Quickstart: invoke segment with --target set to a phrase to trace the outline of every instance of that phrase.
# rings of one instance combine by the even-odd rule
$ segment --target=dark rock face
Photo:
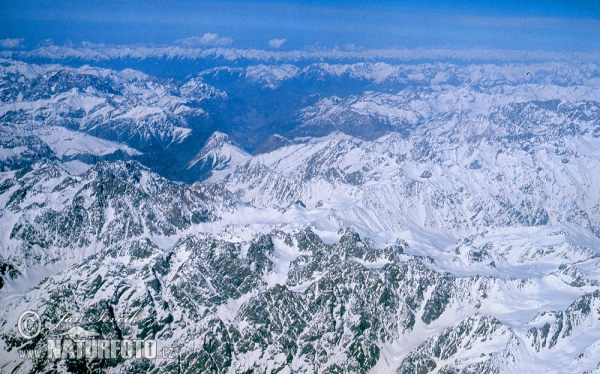
[[[144,235],[154,236],[159,235],[170,236],[193,225],[218,219],[217,211],[226,211],[234,206],[235,200],[231,194],[215,186],[203,186],[199,185],[177,186],[153,173],[136,162],[99,163],[80,176],[71,176],[52,162],[44,160],[32,165],[29,171],[23,170],[2,182],[7,197],[2,216],[18,217],[10,230],[9,238],[15,242],[12,252],[5,253],[8,261],[15,261],[21,266],[50,263],[77,256],[75,249],[92,246],[96,243],[106,246],[138,238]],[[47,196],[59,196],[59,201],[54,201]],[[143,252],[135,256],[143,256]]]
[[[171,341],[177,348],[179,362],[194,370],[220,372],[232,370],[265,370],[268,365],[314,371],[368,372],[379,361],[381,345],[396,340],[400,334],[414,329],[417,310],[425,324],[439,318],[449,304],[458,302],[456,288],[462,286],[452,277],[429,270],[417,260],[406,255],[401,245],[378,249],[372,248],[352,230],[346,231],[335,245],[326,245],[308,227],[292,235],[277,231],[257,237],[246,245],[224,242],[208,235],[184,237],[168,250],[161,250],[147,240],[134,240],[119,244],[108,244],[108,250],[89,257],[80,263],[42,282],[43,294],[36,303],[43,311],[49,325],[66,312],[83,314],[92,317],[106,314],[120,317],[113,323],[82,326],[100,331],[103,338],[154,339]],[[296,250],[296,258],[289,263],[289,271],[275,283],[268,280],[278,270],[277,248],[283,245]],[[13,349],[22,349],[24,344],[9,333],[2,336]],[[156,364],[160,373],[174,371],[174,362],[165,361]],[[107,362],[105,367],[127,368],[130,362]],[[52,368],[52,361],[39,360],[38,368]],[[123,322],[134,313],[136,323]],[[477,333],[484,334],[487,330],[480,328]]]
[[[20,274],[18,270],[12,265],[8,263],[2,262],[0,262],[0,289],[4,286],[5,280],[5,279],[10,280],[16,279]]]

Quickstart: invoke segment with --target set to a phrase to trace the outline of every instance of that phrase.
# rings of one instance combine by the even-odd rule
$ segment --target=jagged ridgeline
[[[406,64],[374,62],[336,63],[278,62],[253,64],[247,61],[240,67],[238,62],[211,61],[218,67],[189,71],[188,75],[176,79],[150,75],[128,68],[120,70],[82,65],[86,62],[111,67],[110,61],[70,61],[76,68],[60,64],[40,65],[4,58],[0,62],[0,142],[4,150],[0,159],[3,169],[17,169],[40,158],[54,158],[65,162],[80,161],[90,164],[103,160],[137,160],[161,175],[170,179],[192,182],[205,178],[210,169],[190,166],[215,130],[226,134],[243,149],[255,154],[266,153],[314,137],[321,137],[337,131],[360,139],[373,141],[389,133],[396,133],[405,138],[417,137],[412,143],[421,146],[421,157],[433,157],[427,143],[433,141],[430,132],[441,126],[456,125],[444,138],[454,143],[473,144],[482,141],[514,143],[531,151],[536,144],[575,135],[598,135],[598,66],[591,64],[547,63],[461,66],[445,63]],[[162,64],[185,65],[182,61],[150,61],[138,62],[141,68]],[[566,152],[559,141],[558,152]],[[117,60],[112,65],[122,67]]]
[[[600,368],[600,163],[600,71],[597,65],[557,63],[486,65],[359,63],[218,61],[221,65],[174,78],[152,76],[136,70],[89,66],[41,65],[3,58],[0,71],[0,371],[19,373],[55,372],[252,373],[449,373],[598,372]],[[105,341],[152,341],[169,351],[168,357],[89,359],[47,357],[48,345],[83,337]],[[40,334],[30,339],[18,330],[20,315],[34,310],[41,318]],[[73,327],[60,322],[65,316],[79,316]]]
[[[214,212],[235,210],[240,202],[216,186],[176,186],[134,163],[100,163],[80,176],[71,176],[51,162],[41,162],[4,180],[4,218],[15,224],[9,234],[14,252],[2,254],[11,264],[3,267],[12,287],[29,281],[10,269],[22,269],[32,275],[35,266],[72,262],[61,270],[35,283],[24,295],[9,299],[1,314],[4,367],[18,372],[61,371],[177,372],[181,368],[196,372],[265,372],[271,370],[299,372],[470,372],[517,372],[532,365],[531,353],[539,366],[561,349],[566,371],[574,363],[595,367],[596,349],[583,343],[573,346],[573,339],[598,339],[599,307],[598,284],[568,265],[542,279],[458,276],[431,269],[431,259],[412,255],[405,241],[381,248],[349,228],[339,233],[339,239],[328,245],[309,227],[287,232],[276,229],[244,241],[223,240],[224,233],[185,233],[186,228],[220,219]],[[113,316],[114,323],[89,322],[80,326],[107,339],[154,339],[174,349],[177,357],[161,360],[134,359],[78,360],[19,359],[18,352],[45,349],[51,330],[65,314],[82,315],[87,322],[104,315]],[[582,293],[569,306],[535,315],[527,302],[543,299],[559,279],[573,287],[571,294]],[[23,339],[14,327],[21,311],[36,310],[42,317],[44,327],[36,340]],[[524,324],[512,322],[521,312]],[[56,227],[46,222],[64,222]]]
[[[91,369],[117,369],[121,371],[154,370],[173,373],[181,365],[196,372],[261,371],[288,368],[301,372],[367,372],[385,357],[385,349],[391,349],[402,335],[417,337],[447,314],[455,316],[476,310],[502,282],[478,277],[458,278],[430,270],[413,257],[404,254],[402,244],[379,250],[372,248],[354,232],[348,230],[335,245],[326,245],[309,228],[290,235],[276,231],[256,238],[248,243],[231,243],[206,235],[184,237],[168,250],[161,250],[146,239],[112,246],[41,282],[36,293],[36,300],[16,302],[14,308],[37,308],[52,322],[66,312],[99,315],[108,310],[117,314],[135,311],[139,321],[133,325],[104,327],[103,336],[115,338],[160,339],[175,347],[178,353],[177,362],[113,361],[89,363]],[[410,353],[402,360],[399,373],[408,368],[436,368],[437,359],[444,360],[443,370],[498,371],[501,366],[514,360],[515,338],[513,331],[494,318],[476,316],[429,339],[419,346],[404,343],[400,348]],[[13,334],[3,334],[8,349],[33,348],[44,341],[26,342]],[[31,367],[36,370],[52,369],[53,363],[38,359]],[[280,263],[283,254],[296,259],[284,264]],[[479,341],[487,343],[481,347],[473,345]],[[70,362],[61,365],[68,371]],[[587,302],[599,296],[589,295]]]

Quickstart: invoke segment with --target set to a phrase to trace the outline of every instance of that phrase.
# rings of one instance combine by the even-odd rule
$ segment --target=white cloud
[[[101,43],[95,43],[88,41],[82,41],[81,44],[83,47],[88,48],[101,48],[105,47],[105,44]]]
[[[273,39],[268,42],[269,46],[270,46],[274,48],[280,48],[283,44],[287,42],[287,39]]]
[[[22,38],[17,38],[13,39],[7,38],[9,39],[0,39],[0,46],[6,48],[15,48],[20,46],[20,44],[25,40]]]
[[[206,33],[201,37],[197,36],[193,36],[188,38],[177,40],[176,42],[184,45],[189,47],[196,46],[218,46],[229,45],[233,43],[233,39],[228,37],[220,37],[216,34],[210,33]]]

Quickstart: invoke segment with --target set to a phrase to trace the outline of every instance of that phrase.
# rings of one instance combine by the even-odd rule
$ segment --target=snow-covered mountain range
[[[184,78],[148,75],[137,70],[74,65],[65,60],[48,66],[9,58],[0,61],[0,330],[0,369],[7,372],[85,371],[100,372],[254,372],[447,373],[600,372],[600,68],[596,65],[565,62],[455,65],[446,63],[396,64],[379,62],[327,63],[313,61],[219,66],[190,72]],[[66,312],[84,316],[112,315],[114,324],[85,324],[106,339],[153,339],[175,350],[177,358],[85,361],[22,357],[23,352],[43,348],[51,325]],[[23,339],[16,328],[21,311],[36,310],[45,324],[36,340]],[[123,322],[135,312],[136,322]]]

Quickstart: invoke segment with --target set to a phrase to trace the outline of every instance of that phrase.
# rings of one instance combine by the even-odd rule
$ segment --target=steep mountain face
[[[48,265],[58,261],[75,261],[80,260],[110,244],[132,240],[142,237],[168,237],[195,224],[217,220],[219,212],[233,209],[236,203],[229,193],[214,186],[177,186],[133,162],[99,163],[80,175],[73,175],[49,161],[41,161],[34,164],[30,168],[4,174],[2,179],[1,244],[2,250],[1,255],[6,262],[24,271],[33,265]]]
[[[408,139],[395,133],[370,142],[337,133],[300,144],[286,146],[252,158],[244,157],[220,166],[222,171],[208,179],[224,186],[246,202],[265,207],[273,205],[285,207],[298,200],[311,207],[331,208],[337,217],[367,230],[401,231],[413,227],[440,229],[460,236],[492,227],[533,227],[572,221],[597,234],[600,228],[600,219],[595,208],[600,204],[598,191],[588,188],[600,166],[595,150],[599,140],[593,135],[598,128],[598,118],[579,123],[576,128],[566,119],[583,109],[579,106],[564,108],[566,113],[545,123],[536,122],[536,129],[532,125],[512,126],[508,118],[546,116],[545,106],[553,103],[520,105],[492,114],[491,119],[451,117],[415,132]],[[234,153],[228,147],[223,153]]]
[[[544,107],[548,114],[534,119],[543,121],[564,117],[590,122],[595,115],[599,69],[593,64],[574,65],[557,63],[456,66],[449,64],[394,65],[379,63],[331,64],[326,63],[258,65],[239,67],[222,66],[192,73],[181,80],[151,76],[131,69],[116,70],[85,65],[77,68],[60,65],[36,65],[4,58],[0,63],[0,120],[3,137],[0,158],[3,168],[18,168],[22,162],[52,157],[67,161],[75,159],[90,164],[103,160],[110,161],[136,159],[154,171],[171,179],[193,182],[205,178],[204,169],[190,171],[188,166],[214,131],[226,133],[245,150],[263,153],[300,141],[305,137],[324,136],[337,131],[366,140],[374,140],[391,132],[397,132],[408,138],[423,127],[454,117],[488,118],[490,113],[519,112],[515,106],[557,101]],[[513,113],[509,123],[520,128],[528,118],[526,113]]]
[[[237,146],[235,142],[226,134],[219,132],[214,132],[200,151],[190,162],[187,167],[187,173],[198,176],[199,179],[204,178],[220,171],[236,165],[243,164],[249,160],[251,156]]]
[[[193,144],[206,139],[204,127],[212,121],[201,107],[206,100],[226,100],[227,95],[195,77],[181,84],[148,76],[138,71],[126,69],[119,72],[86,66],[77,69],[54,65],[40,66],[10,60],[2,62],[0,74],[2,78],[0,118],[3,134],[2,162],[5,168],[12,166],[15,152],[29,154],[28,160],[52,157],[65,161],[78,160],[90,164],[103,160],[113,161],[135,158],[167,175],[164,168],[185,158],[187,149],[193,154],[199,150]]]
[[[598,66],[556,63],[454,66],[449,64],[392,65],[383,63],[334,64],[305,62],[212,67],[176,81],[131,70],[32,64],[2,59],[0,68],[0,371],[20,373],[49,372],[122,372],[449,373],[598,372],[600,365],[600,187],[600,99]],[[156,340],[161,355],[155,359],[56,359],[45,356],[48,338],[64,341],[83,334],[103,340]],[[30,309],[41,317],[41,334],[30,340],[18,332],[19,315]]]
[[[176,97],[178,88],[135,71],[125,70],[119,73],[109,70],[86,67],[71,69],[58,66],[41,67],[12,63],[3,69],[4,83],[15,82],[3,90],[2,99],[3,103],[2,114],[9,114],[10,123],[26,122],[31,119],[41,122],[37,125],[52,124],[87,132],[113,140],[129,141],[136,148],[145,148],[155,142],[164,147],[173,142],[180,142],[189,134],[189,128],[182,117],[176,114],[193,109],[184,107],[184,101]],[[201,101],[199,94],[204,90],[193,88],[195,81],[181,88],[186,95],[193,91]]]
[[[514,357],[510,351],[518,340],[511,330],[492,317],[483,317],[478,316],[469,318],[455,326],[445,329],[442,333],[427,340],[405,358],[396,373],[423,372],[429,372],[439,368],[439,373],[500,373],[505,366],[514,366]]]
[[[249,242],[228,242],[209,235],[182,236],[172,247],[161,249],[146,238],[107,246],[104,250],[46,279],[2,312],[2,319],[13,325],[20,310],[35,308],[47,318],[42,337],[57,333],[50,330],[65,313],[90,317],[110,313],[119,321],[112,324],[86,324],[84,328],[100,331],[104,338],[155,339],[177,351],[177,360],[104,360],[82,363],[63,361],[58,363],[63,370],[75,369],[77,364],[91,370],[154,370],[158,372],[171,372],[182,366],[194,371],[229,372],[288,370],[295,372],[430,372],[520,372],[526,368],[543,367],[546,353],[539,353],[571,339],[585,339],[585,343],[553,353],[566,362],[579,362],[576,367],[564,365],[564,373],[595,367],[593,341],[599,340],[582,329],[584,322],[596,329],[595,305],[598,301],[597,291],[584,294],[563,312],[541,313],[522,325],[514,319],[514,314],[529,315],[550,305],[503,304],[503,309],[498,309],[498,299],[526,295],[535,299],[544,296],[544,287],[532,286],[534,280],[475,277],[457,277],[428,269],[419,259],[405,253],[406,244],[401,243],[381,249],[374,248],[351,230],[345,231],[334,245],[325,245],[309,227],[292,233],[275,231],[257,236]],[[3,346],[9,356],[17,358],[19,349],[43,349],[44,340],[27,341],[9,328],[2,328]],[[53,362],[42,358],[23,362],[18,371],[51,369]],[[574,288],[579,293],[598,287],[580,285]]]

